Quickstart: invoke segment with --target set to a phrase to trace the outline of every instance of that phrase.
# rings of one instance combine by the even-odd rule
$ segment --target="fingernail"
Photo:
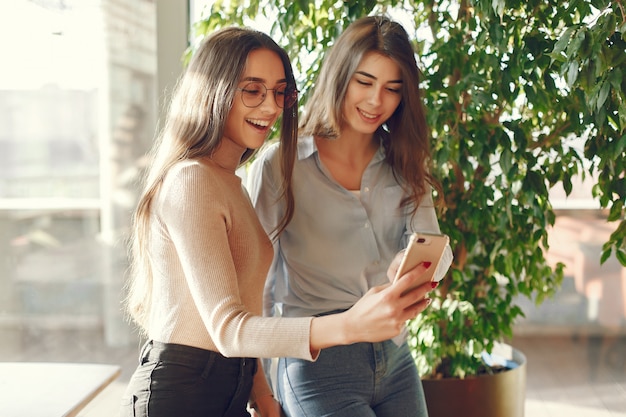
[[[425,262],[423,262],[423,264],[425,268],[429,268],[431,264],[431,262],[427,261]]]
[[[433,281],[432,283],[431,281],[431,286],[434,290],[437,287],[439,283],[437,281]]]

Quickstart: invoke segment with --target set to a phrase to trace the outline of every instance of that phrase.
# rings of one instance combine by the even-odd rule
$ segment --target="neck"
[[[367,165],[378,149],[379,144],[373,135],[362,135],[364,134],[350,135],[343,134],[334,139],[315,138],[316,143],[319,153],[323,156],[329,157],[335,160],[340,161],[346,165],[357,166]]]
[[[321,138],[316,138],[318,153],[321,162],[336,181],[347,190],[360,190],[362,175],[378,149],[378,143],[371,137],[359,140],[351,139],[342,136],[338,138],[330,140]]]
[[[231,141],[223,140],[222,141],[217,148],[209,158],[214,163],[224,169],[234,173],[238,167],[245,149],[239,146],[235,146]]]

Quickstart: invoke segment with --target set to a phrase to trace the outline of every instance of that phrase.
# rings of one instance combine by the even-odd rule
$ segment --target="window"
[[[137,181],[145,152],[151,144],[158,115],[156,4],[153,0],[16,0],[0,4],[0,38],[4,64],[0,68],[0,278],[0,322],[4,327],[20,331],[51,328],[103,328],[112,344],[124,343],[130,336],[120,309],[121,288],[127,266],[125,240],[137,193]],[[186,2],[168,2],[169,6],[186,10]],[[187,29],[184,23],[178,30],[185,34]],[[180,50],[172,61],[179,62]]]

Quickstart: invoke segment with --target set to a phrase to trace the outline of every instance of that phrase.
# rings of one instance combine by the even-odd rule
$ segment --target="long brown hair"
[[[311,97],[308,99],[301,118],[300,134],[317,136],[329,139],[337,138],[341,133],[342,109],[349,82],[366,53],[375,52],[390,58],[399,66],[402,77],[402,99],[393,115],[377,130],[376,135],[380,137],[386,154],[386,161],[391,167],[396,178],[408,195],[402,202],[403,206],[412,205],[412,215],[416,212],[418,206],[424,195],[433,187],[440,192],[440,186],[429,170],[431,161],[430,136],[419,86],[420,75],[415,58],[415,53],[406,31],[401,25],[385,16],[370,16],[356,20],[340,35],[325,57]]]
[[[133,223],[131,275],[127,285],[126,308],[133,320],[146,331],[152,296],[152,273],[148,249],[150,208],[168,170],[179,161],[187,159],[196,159],[212,155],[222,140],[226,120],[232,106],[237,86],[244,71],[249,53],[258,49],[267,49],[276,53],[282,61],[287,82],[295,88],[295,80],[288,54],[266,34],[252,29],[229,27],[215,32],[203,40],[177,84],[164,125],[151,152],[151,164],[146,174],[144,188],[134,215]],[[293,214],[293,195],[291,189],[291,179],[295,157],[297,128],[298,123],[296,106],[283,109],[281,128],[281,161],[283,173],[283,196],[287,202],[287,211],[283,223],[288,222]],[[257,151],[249,148],[243,155],[240,164],[244,163]]]

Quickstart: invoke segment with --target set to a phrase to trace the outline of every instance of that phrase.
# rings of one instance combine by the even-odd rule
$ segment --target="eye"
[[[276,94],[282,96],[284,96],[289,93],[287,85],[282,85],[277,87],[276,88]]]
[[[255,96],[256,97],[261,95],[264,94],[264,89],[261,84],[257,83],[250,83],[245,86],[242,88],[243,93],[251,96]]]
[[[358,79],[355,79],[358,84],[366,86],[371,86],[372,84],[371,82],[360,79],[356,78]]]

